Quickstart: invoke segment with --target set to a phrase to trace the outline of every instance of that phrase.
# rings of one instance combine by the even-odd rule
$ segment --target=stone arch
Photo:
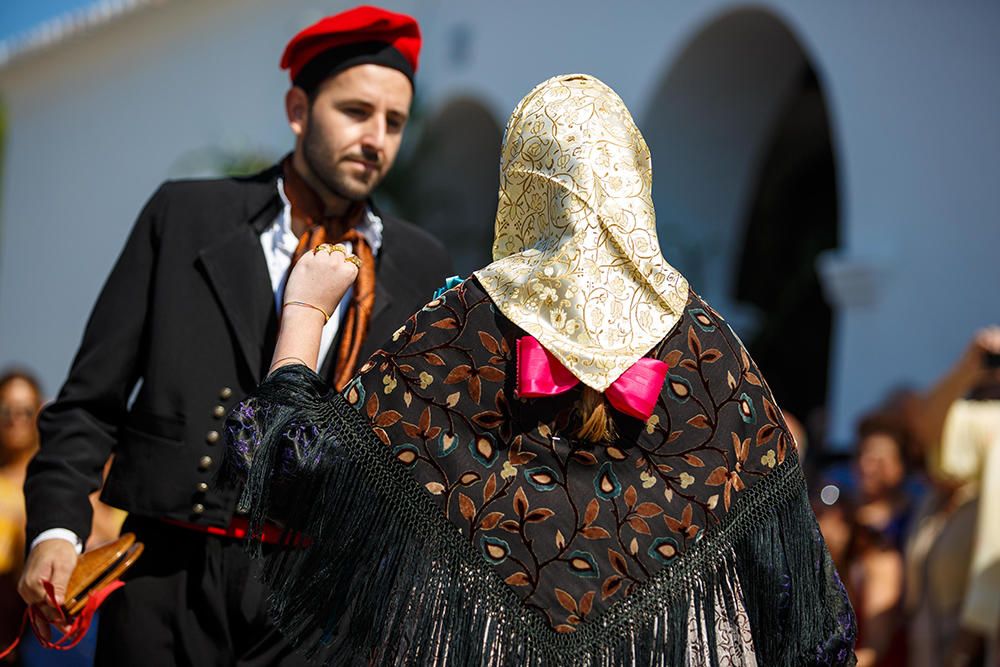
[[[838,226],[836,163],[826,99],[818,66],[789,26],[776,14],[757,7],[724,12],[699,29],[665,70],[643,118],[643,131],[652,152],[654,169],[653,189],[660,238],[666,257],[688,276],[694,288],[724,313],[754,353],[783,406],[805,417],[825,402],[830,349],[831,312],[821,294],[815,268],[817,254],[837,244]]]

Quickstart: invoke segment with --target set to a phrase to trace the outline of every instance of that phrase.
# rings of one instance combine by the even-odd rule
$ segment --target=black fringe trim
[[[771,474],[744,491],[721,525],[706,532],[699,542],[617,604],[569,634],[555,633],[540,615],[524,607],[518,597],[441,512],[433,500],[373,434],[365,417],[338,395],[331,396],[322,380],[302,367],[285,367],[270,377],[255,393],[259,423],[264,427],[240,500],[256,530],[270,517],[281,519],[289,532],[309,535],[311,547],[267,550],[263,579],[271,589],[275,623],[294,644],[306,646],[308,656],[328,664],[411,665],[644,665],[718,664],[725,659],[715,635],[717,625],[738,638],[735,608],[741,603],[747,611],[758,665],[853,664],[853,619],[810,510],[802,473],[794,453]],[[281,472],[290,445],[285,433],[303,423],[318,426],[321,452],[299,452],[294,473]],[[703,644],[689,642],[689,617],[694,612],[706,634]],[[226,476],[239,477],[227,460]]]

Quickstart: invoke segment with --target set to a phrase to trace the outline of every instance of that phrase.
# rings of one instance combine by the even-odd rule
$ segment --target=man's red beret
[[[287,45],[281,59],[281,68],[289,69],[292,82],[297,86],[304,68],[319,56],[335,49],[352,59],[352,66],[364,62],[373,62],[401,69],[411,80],[417,69],[421,40],[419,27],[415,19],[405,14],[390,12],[374,6],[360,6],[335,15],[326,17],[299,32]],[[373,53],[371,46],[382,47],[384,51],[394,49],[402,58],[393,53],[391,57],[371,57],[358,59],[357,49],[341,49],[355,44],[366,53]]]

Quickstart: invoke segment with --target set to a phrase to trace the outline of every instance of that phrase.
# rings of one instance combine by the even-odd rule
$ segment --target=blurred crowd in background
[[[929,387],[902,388],[889,394],[856,424],[856,440],[850,460],[829,452],[814,434],[811,439],[794,414],[785,415],[797,439],[808,477],[818,523],[855,607],[859,628],[857,651],[860,666],[999,666],[998,635],[1000,614],[1000,510],[997,499],[1000,482],[1000,326],[977,331],[964,354],[943,377]],[[11,369],[0,377],[0,639],[4,645],[14,638],[24,609],[15,587],[24,553],[24,503],[21,489],[27,465],[38,446],[37,416],[46,399],[43,390],[28,371]],[[18,659],[25,665],[86,664],[92,647],[85,643],[70,655],[45,652],[28,642]],[[94,493],[94,528],[88,546],[115,538],[124,518],[123,513],[100,503]]]
[[[0,649],[7,646],[25,629],[22,624],[25,606],[16,589],[26,551],[25,538],[26,513],[22,489],[29,462],[39,447],[37,417],[47,398],[40,384],[29,370],[9,369],[0,374]],[[0,664],[47,665],[88,665],[92,663],[96,632],[92,631],[73,651],[62,653],[43,649],[27,631],[18,650]],[[96,491],[90,499],[94,509],[93,531],[87,542],[88,548],[117,538],[126,513],[100,502]]]
[[[856,424],[856,439],[850,461],[835,461],[823,456],[822,445],[800,444],[818,523],[854,605],[859,627],[857,650],[859,665],[931,667],[949,665],[1000,665],[997,641],[1000,605],[1000,507],[996,503],[1000,482],[1000,328],[992,327],[977,332],[963,355],[946,374],[929,387],[902,388],[892,392]]]

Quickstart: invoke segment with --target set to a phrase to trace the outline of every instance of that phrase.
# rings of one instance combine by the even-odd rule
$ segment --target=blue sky
[[[95,4],[95,0],[0,0],[0,42],[23,32],[53,17],[84,7]]]

